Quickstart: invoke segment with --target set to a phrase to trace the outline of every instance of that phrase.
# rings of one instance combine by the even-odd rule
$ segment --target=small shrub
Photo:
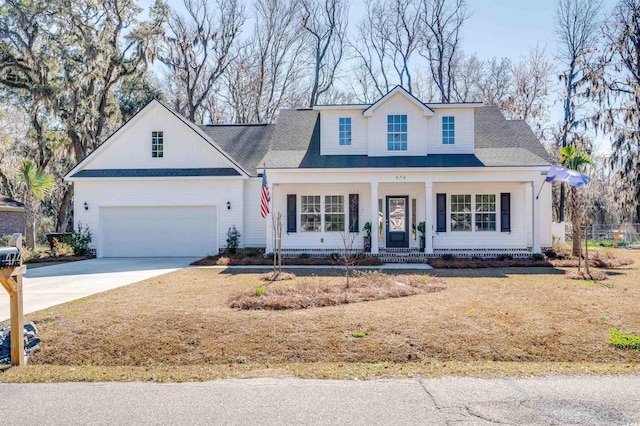
[[[508,260],[513,260],[513,256],[509,254],[501,254],[497,256],[496,259],[503,261]]]
[[[0,235],[0,246],[8,246],[10,241],[11,235],[5,234],[4,235]]]
[[[89,227],[79,222],[78,227],[71,235],[71,245],[74,255],[81,256],[85,255],[89,253],[89,244],[92,240],[92,233]]]
[[[452,261],[455,260],[455,255],[454,255],[450,253],[446,253],[441,256],[442,260],[448,261]]]
[[[614,328],[609,331],[608,335],[609,339],[608,343],[616,347],[624,349],[631,349],[640,350],[640,336],[631,335]]]
[[[266,294],[266,288],[261,286],[257,286],[255,290],[255,295],[258,296],[262,296]]]
[[[246,248],[242,250],[240,254],[240,258],[258,257],[263,255],[264,250],[259,248]]]
[[[557,254],[557,252],[556,251],[552,249],[549,249],[544,251],[544,255],[548,257],[549,258],[556,258]]]
[[[331,260],[336,261],[340,260],[342,256],[341,255],[340,253],[335,252],[330,254],[327,257]]]
[[[298,258],[303,259],[307,259],[311,257],[312,256],[308,253],[301,253],[298,257]]]
[[[23,263],[30,263],[38,261],[41,257],[41,253],[37,250],[31,250],[24,248],[21,253],[21,256]]]
[[[239,246],[240,240],[241,235],[235,226],[236,225],[232,225],[227,231],[226,248],[227,252],[232,254],[236,253]]]
[[[352,336],[350,337],[358,338],[362,338],[368,335],[370,333],[368,332],[356,332],[349,334]]]
[[[540,253],[534,253],[531,255],[531,259],[534,261],[540,261],[544,260],[545,256],[544,254]]]

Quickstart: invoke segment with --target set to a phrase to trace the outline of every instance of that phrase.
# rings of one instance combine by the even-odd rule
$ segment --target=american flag
[[[269,207],[270,198],[267,180],[266,170],[263,168],[262,186],[261,195],[261,215],[264,219],[270,212]]]

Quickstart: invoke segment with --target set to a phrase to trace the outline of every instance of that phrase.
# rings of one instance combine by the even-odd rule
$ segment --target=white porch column
[[[433,184],[430,180],[425,183],[425,244],[424,253],[429,254],[433,253],[433,226],[434,222],[433,207]]]
[[[378,181],[372,181],[371,184],[371,254],[379,254],[379,242],[378,237],[379,233],[378,210]]]
[[[540,235],[541,225],[540,216],[541,218],[540,209],[540,200],[535,199],[537,193],[539,192],[541,183],[540,182],[532,181],[531,183],[532,195],[531,193],[532,207],[532,253],[541,253],[540,242]]]
[[[264,219],[266,226],[266,246],[265,253],[273,253],[274,251],[273,237],[274,237],[273,221],[273,217],[275,201],[275,184],[270,184],[270,195],[271,201],[269,207],[270,211]]]

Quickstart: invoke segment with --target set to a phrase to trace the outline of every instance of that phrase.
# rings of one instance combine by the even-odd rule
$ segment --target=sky
[[[461,45],[466,54],[476,53],[481,60],[493,57],[506,57],[515,62],[528,53],[530,49],[538,46],[545,49],[549,60],[554,61],[554,53],[558,47],[557,36],[555,32],[555,13],[558,1],[554,0],[468,0],[470,16],[463,26]],[[364,0],[350,0],[349,26],[353,28],[364,14]],[[550,98],[554,104],[551,114],[552,123],[562,120],[562,107],[559,101],[559,92],[554,92]],[[617,0],[603,0],[603,10],[610,11],[615,5]],[[604,141],[598,141],[599,151],[608,152],[608,144]],[[167,0],[171,7],[180,7],[183,0]],[[142,0],[143,6],[150,4],[152,0]]]

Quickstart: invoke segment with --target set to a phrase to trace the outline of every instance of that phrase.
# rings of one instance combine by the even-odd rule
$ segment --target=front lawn
[[[633,258],[634,264],[606,270],[610,277],[605,283],[565,279],[565,268],[548,267],[433,270],[433,274],[446,281],[446,290],[405,297],[309,309],[269,311],[233,309],[227,303],[240,292],[251,292],[261,285],[260,272],[212,269],[185,269],[26,316],[37,324],[42,336],[42,351],[29,359],[34,366],[0,373],[0,381],[85,380],[201,380],[227,376],[250,377],[269,375],[291,375],[303,377],[369,377],[453,374],[493,375],[544,374],[555,372],[640,372],[640,350],[619,349],[608,343],[608,333],[613,328],[634,335],[640,335],[640,251],[616,250],[616,256]],[[315,270],[316,275],[295,278],[308,287],[343,280],[339,270]],[[268,284],[272,286],[288,286],[291,281]]]

